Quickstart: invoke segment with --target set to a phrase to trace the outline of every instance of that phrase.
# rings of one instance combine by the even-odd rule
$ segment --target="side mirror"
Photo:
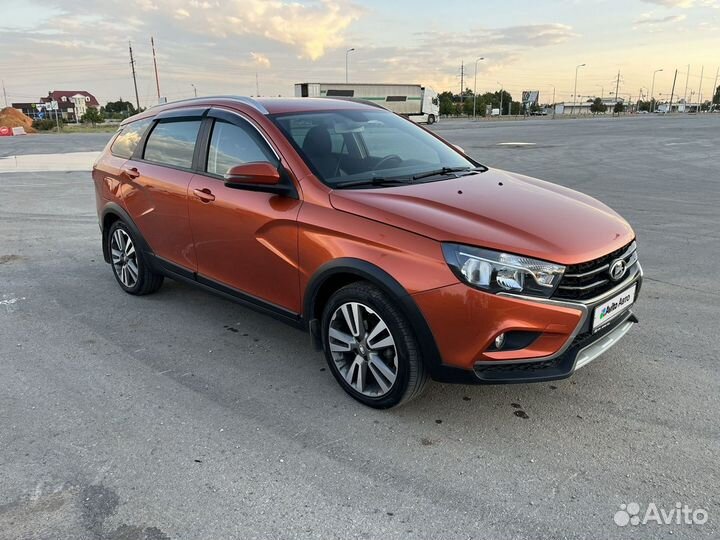
[[[280,183],[281,177],[278,167],[268,162],[251,162],[231,167],[224,176],[225,182],[228,187],[245,187],[250,185],[259,186],[276,186]]]

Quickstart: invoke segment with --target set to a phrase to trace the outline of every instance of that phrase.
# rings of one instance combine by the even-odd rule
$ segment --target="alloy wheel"
[[[110,246],[112,263],[115,274],[123,285],[128,288],[133,288],[137,283],[139,276],[137,254],[134,244],[128,233],[120,228],[116,228],[112,235]]]
[[[381,397],[390,392],[398,376],[398,356],[396,344],[387,324],[376,312],[366,305],[356,302],[346,302],[335,310],[330,320],[328,334],[328,343],[330,352],[336,367],[349,386],[366,397]]]

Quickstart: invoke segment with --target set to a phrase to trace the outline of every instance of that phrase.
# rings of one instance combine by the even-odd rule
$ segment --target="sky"
[[[135,101],[127,44],[132,41],[141,106],[157,103],[150,37],[155,39],[161,94],[169,100],[202,95],[223,94],[291,96],[296,82],[344,82],[346,49],[350,82],[418,83],[439,90],[460,90],[463,63],[465,86],[483,92],[507,89],[517,100],[523,90],[539,90],[541,103],[572,100],[577,65],[577,98],[614,94],[620,71],[619,97],[635,100],[641,92],[648,96],[656,69],[654,96],[669,98],[676,68],[678,72],[675,94],[695,101],[699,92],[709,99],[720,61],[720,0],[508,0],[504,2],[395,0],[71,0],[60,1],[0,0],[0,78],[4,83],[8,102],[36,101],[51,90],[88,90],[103,103],[120,99]]]

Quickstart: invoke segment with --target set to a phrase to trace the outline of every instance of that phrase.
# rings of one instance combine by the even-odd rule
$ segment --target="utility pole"
[[[473,119],[476,119],[476,114],[477,80],[477,66],[479,61],[484,60],[483,56],[476,59],[475,64],[474,77],[473,100]]]
[[[651,89],[650,96],[650,112],[653,113],[655,109],[654,91],[655,77],[657,72],[659,72],[663,71],[663,68],[654,71],[653,74]]]
[[[555,99],[556,89],[554,85],[553,86],[553,95],[552,102],[553,112],[552,117],[554,120],[556,113],[556,108]]]
[[[676,68],[671,93],[668,111],[670,114],[672,111],[672,105],[677,76],[678,71]]]
[[[497,83],[501,85],[500,98],[500,107],[499,116],[502,117],[503,115],[503,99],[504,89],[504,85],[498,81]]]
[[[8,107],[7,96],[4,84],[4,80],[2,80],[2,86],[4,101],[5,107]]]
[[[698,112],[699,113],[701,112],[702,104],[702,89],[704,70],[704,64],[701,68],[701,72],[699,85],[698,94],[699,101]]]
[[[684,99],[687,103],[687,95],[689,79],[690,71],[690,64],[688,64],[687,69],[686,77],[686,81],[684,95]]]
[[[154,43],[154,39],[151,35],[151,43],[155,75],[157,92],[158,103],[160,103],[161,96],[160,91],[158,73]]]
[[[619,100],[619,85],[621,77],[620,76],[620,70],[619,70],[617,75],[616,84],[615,101],[618,102]]]
[[[193,88],[194,93],[194,97],[197,98],[197,89],[195,85],[191,83],[191,87]]]
[[[345,83],[347,84],[349,80],[348,71],[348,59],[349,53],[355,51],[355,48],[351,48],[346,50],[345,61]]]
[[[578,71],[580,67],[584,67],[586,64],[584,63],[576,66],[575,81],[573,95],[573,111],[572,109],[573,114],[577,114],[575,109],[576,104],[577,92],[577,87]]]
[[[259,82],[258,73],[256,70],[255,74],[256,84],[256,97],[260,97],[259,86]]]
[[[461,71],[460,76],[461,80],[460,85],[460,100],[461,104],[463,103],[464,89],[464,64],[462,59],[461,62]]]
[[[715,96],[717,92],[717,86],[718,80],[720,73],[720,67],[717,68],[715,80],[712,88],[711,107],[712,110],[712,105],[714,104]]]
[[[129,42],[129,46],[130,64],[132,72],[134,87],[136,98],[137,111],[139,112],[140,108],[139,100],[139,96],[137,86],[136,74],[135,69],[135,63],[132,50],[131,42]]]

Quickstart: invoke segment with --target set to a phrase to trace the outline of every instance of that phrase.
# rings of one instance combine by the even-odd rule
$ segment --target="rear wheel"
[[[375,408],[388,408],[406,402],[420,394],[427,381],[427,375],[416,340],[406,319],[384,292],[368,283],[355,283],[338,290],[330,299],[325,307],[322,320],[323,340],[326,359],[333,374],[345,391],[358,401]]]
[[[123,290],[129,294],[140,295],[150,294],[158,290],[163,282],[163,276],[152,271],[144,258],[142,251],[138,247],[137,242],[129,228],[121,221],[117,221],[112,224],[108,233],[108,248],[110,255],[113,272],[116,279]]]

